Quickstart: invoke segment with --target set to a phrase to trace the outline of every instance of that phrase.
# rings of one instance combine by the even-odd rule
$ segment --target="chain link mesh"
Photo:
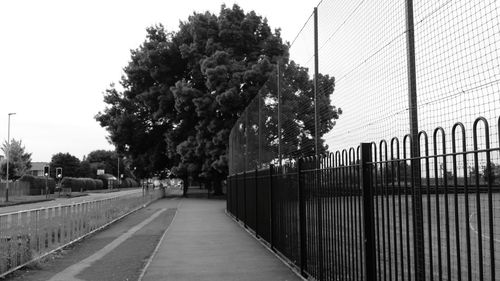
[[[318,32],[319,81],[317,90],[320,145],[319,153],[357,146],[361,142],[367,142],[397,137],[401,140],[410,131],[409,120],[408,82],[405,1],[360,1],[321,1],[317,8]],[[414,18],[417,100],[419,131],[426,131],[432,136],[434,128],[442,126],[448,137],[455,122],[462,121],[467,131],[467,150],[473,149],[472,128],[475,117],[483,116],[491,124],[495,124],[500,113],[500,76],[499,45],[500,39],[499,4],[496,0],[476,1],[419,1],[414,1]],[[280,67],[280,124],[278,120],[278,75],[277,70],[251,103],[233,128],[231,138],[230,174],[256,168],[285,159],[315,154],[314,97],[314,14],[310,15],[290,46],[290,61],[284,61]],[[290,64],[295,64],[305,70],[308,86],[298,90]],[[326,77],[334,80],[334,85],[320,82]],[[498,139],[491,137],[491,146],[498,145]],[[484,139],[484,130],[478,129],[479,139]],[[450,146],[451,136],[443,140]],[[277,125],[281,125],[280,140]],[[434,146],[431,136],[429,146]]]

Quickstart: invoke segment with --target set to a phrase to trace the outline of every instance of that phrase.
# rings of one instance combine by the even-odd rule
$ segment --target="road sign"
[[[97,171],[97,175],[104,175],[105,174],[105,170],[103,169],[98,169]]]

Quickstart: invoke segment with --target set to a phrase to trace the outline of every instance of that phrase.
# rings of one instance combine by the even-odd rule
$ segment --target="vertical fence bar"
[[[317,251],[318,261],[319,281],[324,280],[324,266],[323,261],[324,263],[323,250],[323,220],[322,197],[323,193],[322,186],[322,182],[320,178],[321,173],[321,169],[320,165],[322,157],[318,153],[315,158],[315,166],[314,173],[316,185],[317,207],[317,214],[318,242],[317,246],[318,252]]]
[[[371,143],[361,143],[361,157],[360,161],[361,167],[361,172],[360,183],[362,192],[363,208],[363,231],[364,239],[365,257],[364,261],[365,265],[365,270],[364,275],[367,281],[377,281],[376,274],[377,270],[375,264],[376,257],[375,256],[375,246],[373,208],[372,177],[372,168],[373,164],[371,162],[372,152]]]
[[[307,255],[306,248],[307,250],[306,238],[305,203],[305,196],[303,182],[303,176],[302,172],[303,166],[303,159],[299,157],[298,163],[298,167],[297,171],[298,175],[298,189],[299,211],[299,225],[300,261],[300,271],[302,276],[306,278],[307,264]]]
[[[444,133],[442,130],[436,129],[433,134],[434,150],[434,158],[433,156],[434,164],[434,172],[435,184],[434,188],[435,196],[435,204],[436,226],[436,236],[437,242],[435,247],[437,247],[437,266],[438,280],[442,280],[443,275],[442,272],[442,256],[441,233],[441,216],[439,200],[439,184],[438,163],[437,136],[437,132],[440,131],[443,135]]]
[[[257,238],[260,236],[259,227],[259,217],[258,213],[259,207],[259,194],[258,190],[259,190],[258,170],[256,167],[255,172],[255,206],[255,234]]]
[[[457,160],[457,156],[455,153],[457,152],[456,135],[456,130],[458,126],[461,126],[463,150],[465,152],[466,148],[465,141],[465,132],[463,124],[457,122],[452,128],[452,151],[453,155],[452,157],[454,189],[454,199],[455,233],[455,242],[456,254],[457,276],[457,281],[462,281],[461,255],[460,234],[460,229],[459,206],[459,194],[458,178],[457,174],[458,170]],[[467,181],[466,170],[462,170],[464,171],[464,182]],[[464,160],[465,165],[466,163],[466,153],[463,154]]]
[[[482,117],[478,117],[473,124],[473,136],[474,160],[475,176],[476,198],[477,231],[478,241],[478,256],[479,276],[479,280],[482,281],[484,280],[483,247],[482,218],[481,211],[481,190],[479,178],[479,167],[478,148],[479,150],[478,141],[478,134],[477,129],[479,122],[483,122],[485,133],[486,156],[487,166],[486,168],[488,172],[492,168],[490,167],[489,144],[489,126],[487,120]],[[488,189],[489,197],[491,197],[491,184],[488,180]],[[493,241],[492,237],[491,235],[489,241]],[[492,211],[492,206],[490,205],[490,211]],[[490,266],[494,267],[494,262]]]
[[[246,171],[244,171],[243,174],[243,219],[244,227],[247,228],[247,222],[248,224],[247,217],[247,186]]]
[[[269,196],[269,200],[270,220],[270,244],[271,250],[275,251],[275,243],[274,222],[274,192],[273,179],[273,175],[274,165],[271,164],[269,168],[269,185],[270,189]]]

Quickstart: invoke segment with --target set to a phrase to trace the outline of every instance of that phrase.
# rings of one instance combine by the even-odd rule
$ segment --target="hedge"
[[[98,179],[94,179],[94,180],[96,184],[96,190],[99,190],[104,188],[104,184],[102,180]]]
[[[101,180],[89,178],[82,178],[64,177],[61,182],[62,187],[65,188],[71,188],[71,191],[76,192],[88,190],[91,190],[102,189],[103,185],[103,183]]]
[[[139,185],[134,179],[130,178],[127,178],[121,181],[121,187],[123,188],[134,187],[138,187]]]
[[[46,177],[40,176],[35,176],[26,174],[22,176],[19,180],[19,181],[28,182],[30,187],[30,195],[40,195],[45,194],[46,182],[49,190],[49,193],[54,193],[56,183],[54,179],[50,177],[46,179]]]

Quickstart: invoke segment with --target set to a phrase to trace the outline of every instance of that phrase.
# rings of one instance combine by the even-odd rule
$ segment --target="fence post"
[[[375,246],[373,208],[372,178],[372,154],[371,143],[361,143],[361,155],[360,164],[361,162],[360,184],[362,193],[363,207],[363,228],[365,255],[365,269],[364,276],[366,277],[366,281],[376,281],[376,265]]]
[[[316,187],[315,187],[317,199],[317,224],[318,244],[317,242],[318,258],[319,262],[318,266],[319,272],[319,281],[324,280],[324,274],[323,239],[323,225],[322,202],[322,189],[321,174],[321,170],[320,172],[321,166],[322,157],[319,153],[315,157],[315,171],[314,169],[315,183]]]
[[[273,209],[274,211],[274,207],[273,201],[274,203],[273,184],[273,175],[274,165],[271,164],[269,168],[269,184],[270,190],[269,194],[270,194],[269,198],[270,218],[270,242],[271,250],[275,251],[274,242],[273,222],[274,214]]]
[[[244,227],[247,228],[247,204],[246,187],[247,183],[246,176],[246,171],[244,171],[243,174],[243,204],[243,219]]]
[[[258,188],[259,184],[258,183],[258,168],[256,168],[255,171],[255,234],[258,239],[259,237],[259,228],[258,209],[259,204],[258,195],[259,197]]]
[[[231,197],[231,193],[230,189],[231,183],[231,177],[232,176],[228,175],[227,179],[227,183],[226,200],[226,212],[232,213],[231,212],[230,207]]]
[[[300,271],[302,276],[306,278],[307,264],[307,255],[306,248],[307,250],[306,231],[306,227],[305,204],[302,169],[303,171],[303,159],[299,157],[298,162],[298,167],[297,171],[298,175],[298,183],[299,215],[299,232],[300,254]]]
[[[235,214],[234,214],[238,221],[242,220],[241,219],[239,215],[240,206],[239,205],[239,189],[240,177],[238,173],[236,173],[235,176],[234,183],[233,181],[234,191],[234,195],[235,201],[234,210]]]

